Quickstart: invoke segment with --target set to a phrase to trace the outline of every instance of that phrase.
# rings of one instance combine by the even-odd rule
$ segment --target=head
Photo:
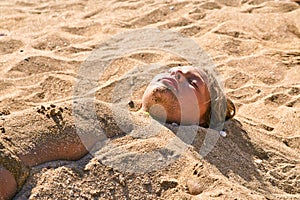
[[[187,125],[198,124],[202,126],[206,126],[209,124],[212,101],[210,90],[211,85],[208,77],[205,72],[191,66],[185,66],[183,67],[178,67],[172,68],[166,73],[159,74],[151,81],[144,94],[142,100],[142,110],[150,113],[150,115],[159,120],[170,123],[174,122],[178,124]],[[231,111],[232,116],[228,118],[230,118],[234,116]]]

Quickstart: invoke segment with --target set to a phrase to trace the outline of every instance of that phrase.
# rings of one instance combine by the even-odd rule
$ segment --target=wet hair
[[[217,80],[217,75],[213,70],[209,69],[202,69],[198,71],[200,72],[200,74],[205,77],[205,81],[207,85],[209,93],[210,93],[210,105],[206,112],[204,116],[204,123],[200,124],[200,126],[213,129],[220,131],[223,129],[224,123],[227,120],[232,118],[235,114],[236,110],[234,105],[232,101],[226,97],[223,89],[221,83]]]

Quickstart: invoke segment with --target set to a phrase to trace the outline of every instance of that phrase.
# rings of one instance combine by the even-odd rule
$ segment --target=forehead
[[[196,67],[190,66],[182,66],[178,67],[174,67],[169,70],[169,72],[173,72],[177,70],[179,70],[183,73],[190,74],[190,75],[194,75],[201,78],[202,79],[206,82],[208,81],[208,78],[205,72],[201,69]]]
[[[190,66],[182,66],[178,67],[174,67],[169,70],[169,72],[175,71],[178,70],[183,71],[181,72],[186,73],[192,75],[201,79],[201,81],[207,84],[209,81],[207,74],[201,69],[196,67]]]
[[[188,72],[198,74],[200,74],[199,70],[196,68],[192,66],[180,66],[178,67],[174,67],[170,69],[171,72],[176,70],[180,70],[184,73]]]

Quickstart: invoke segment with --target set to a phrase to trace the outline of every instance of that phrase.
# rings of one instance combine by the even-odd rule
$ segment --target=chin
[[[164,87],[156,87],[151,90],[146,91],[142,99],[142,109],[147,112],[155,119],[166,122],[174,122],[175,119],[169,115],[172,113],[171,115],[175,115],[180,116],[180,113],[177,112],[180,111],[180,105],[178,100],[176,96],[173,92],[173,91],[168,88]],[[177,124],[177,119],[176,122]]]
[[[171,105],[179,105],[178,99],[172,90],[168,88],[163,86],[159,86],[159,87],[148,88],[144,94],[142,100],[143,108],[145,108],[147,112],[149,108],[154,105],[157,104],[167,108],[168,107]],[[172,106],[171,107],[175,107],[173,106]]]

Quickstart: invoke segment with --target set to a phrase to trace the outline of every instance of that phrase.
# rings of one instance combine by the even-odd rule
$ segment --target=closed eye
[[[196,81],[196,80],[189,79],[189,81],[188,79],[189,84],[198,89],[199,89],[197,84]]]

